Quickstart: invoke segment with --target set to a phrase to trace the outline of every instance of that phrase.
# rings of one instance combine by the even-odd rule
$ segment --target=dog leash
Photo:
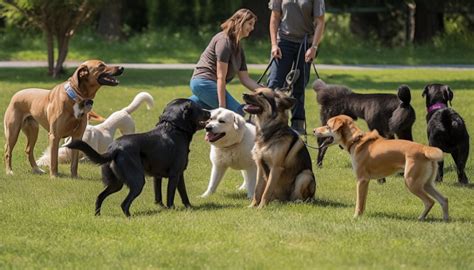
[[[267,66],[265,70],[261,76],[257,81],[257,84],[260,84],[261,81],[268,71],[272,64],[275,60],[275,59],[276,58],[272,57]]]

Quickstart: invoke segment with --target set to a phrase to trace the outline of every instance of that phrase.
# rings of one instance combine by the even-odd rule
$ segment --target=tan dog
[[[5,140],[5,162],[7,174],[13,174],[12,165],[12,152],[18,138],[20,130],[24,132],[27,138],[26,154],[34,173],[44,173],[36,164],[33,154],[34,147],[37,139],[40,125],[48,131],[51,161],[49,174],[53,177],[58,175],[58,150],[60,139],[70,136],[74,139],[81,139],[87,124],[87,114],[92,108],[92,100],[102,85],[117,86],[118,82],[114,77],[122,74],[123,67],[106,65],[100,60],[88,60],[80,65],[68,80],[56,86],[51,90],[32,88],[22,90],[16,93],[12,98],[4,116]],[[78,154],[76,150],[72,155],[71,172],[72,177],[77,177]]]
[[[255,146],[253,150],[253,157],[257,164],[257,178],[255,192],[252,202],[250,206],[262,208],[269,202],[273,200],[288,201],[294,201],[298,200],[305,201],[313,199],[316,188],[316,182],[312,170],[312,165],[309,153],[303,142],[295,131],[288,126],[288,119],[287,110],[293,106],[296,100],[277,90],[274,91],[268,88],[257,89],[254,94],[244,94],[243,98],[246,103],[244,110],[249,113],[256,115],[256,139]]]
[[[357,178],[357,199],[354,218],[362,215],[365,209],[369,180],[383,178],[399,171],[404,170],[404,175],[405,183],[409,190],[423,201],[425,208],[421,215],[419,216],[419,220],[424,220],[434,204],[432,197],[436,199],[442,207],[443,213],[443,218],[446,222],[449,218],[448,211],[448,200],[434,188],[434,180],[436,176],[438,166],[437,162],[443,159],[443,153],[440,149],[405,140],[388,140],[380,136],[376,130],[365,133],[355,125],[354,121],[349,117],[345,115],[339,115],[328,120],[326,126],[321,127],[314,129],[314,134],[319,138],[328,137],[333,138],[332,143],[337,143],[347,150],[351,156],[353,169]]]

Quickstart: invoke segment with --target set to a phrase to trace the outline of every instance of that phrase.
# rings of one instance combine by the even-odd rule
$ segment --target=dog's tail
[[[443,154],[442,150],[436,147],[426,146],[424,146],[423,151],[425,157],[433,161],[439,161],[443,160]]]
[[[403,104],[408,105],[409,105],[411,101],[411,97],[410,88],[406,85],[401,85],[398,89],[398,97]]]
[[[143,102],[145,102],[147,106],[148,111],[149,110],[153,107],[154,103],[154,100],[152,96],[147,92],[141,92],[136,95],[131,103],[126,107],[123,110],[127,111],[130,114],[136,110]]]
[[[416,119],[416,115],[414,109],[410,104],[411,98],[410,88],[405,85],[401,85],[398,89],[398,97],[401,102],[398,106],[393,112],[391,117],[389,120],[389,128],[392,133],[400,135],[401,134],[405,134],[400,139],[412,140],[411,129]]]
[[[103,154],[100,154],[89,145],[83,141],[81,140],[73,140],[68,144],[64,146],[71,149],[76,149],[82,151],[93,163],[100,164],[104,164],[114,159],[114,152],[107,152]]]
[[[67,148],[63,147],[59,147],[58,152],[58,163],[61,164],[67,163],[71,163],[71,150]],[[45,166],[49,167],[50,165],[50,147],[47,147],[45,151],[44,151],[42,155],[36,162],[38,166]]]

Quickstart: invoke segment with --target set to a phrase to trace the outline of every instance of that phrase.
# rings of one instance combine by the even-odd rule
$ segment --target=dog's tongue
[[[209,142],[215,135],[211,132],[206,132],[205,137],[205,141]]]

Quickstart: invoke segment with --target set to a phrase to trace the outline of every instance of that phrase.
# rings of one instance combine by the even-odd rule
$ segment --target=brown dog
[[[327,122],[327,125],[314,129],[314,134],[319,138],[328,137],[333,138],[332,143],[337,143],[347,150],[351,156],[353,169],[357,178],[357,200],[354,218],[364,213],[368,188],[369,180],[383,178],[404,169],[405,183],[409,190],[423,201],[425,208],[418,220],[424,220],[434,204],[433,200],[430,196],[436,199],[442,207],[443,213],[443,218],[446,222],[449,218],[448,211],[448,200],[435,189],[433,182],[436,176],[438,166],[437,162],[443,158],[443,153],[440,149],[405,140],[388,140],[380,136],[376,130],[371,132],[365,133],[355,125],[353,120],[349,116],[343,115],[330,118]]]
[[[257,89],[254,94],[244,94],[243,97],[246,103],[244,110],[249,113],[256,115],[256,140],[253,152],[253,157],[257,164],[257,176],[255,192],[251,205],[253,207],[258,205],[260,209],[272,200],[291,201],[299,200],[306,201],[314,198],[316,187],[316,182],[312,170],[311,158],[307,149],[297,133],[288,126],[288,119],[287,110],[291,108],[295,103],[295,99],[288,96],[282,92],[278,91],[274,91],[268,88]]]
[[[44,173],[36,164],[33,154],[34,147],[37,139],[40,125],[48,131],[51,161],[49,174],[53,177],[58,175],[58,163],[57,158],[60,139],[70,136],[74,139],[81,139],[87,124],[87,114],[92,108],[92,100],[102,85],[116,86],[119,82],[113,77],[123,74],[123,67],[106,65],[100,60],[88,60],[80,65],[68,80],[56,86],[51,90],[32,88],[19,91],[12,98],[4,116],[5,140],[5,162],[7,174],[13,174],[12,167],[12,152],[18,138],[20,130],[24,132],[27,138],[26,154],[34,173]],[[71,173],[72,177],[77,177],[78,153],[74,151],[71,164]]]

